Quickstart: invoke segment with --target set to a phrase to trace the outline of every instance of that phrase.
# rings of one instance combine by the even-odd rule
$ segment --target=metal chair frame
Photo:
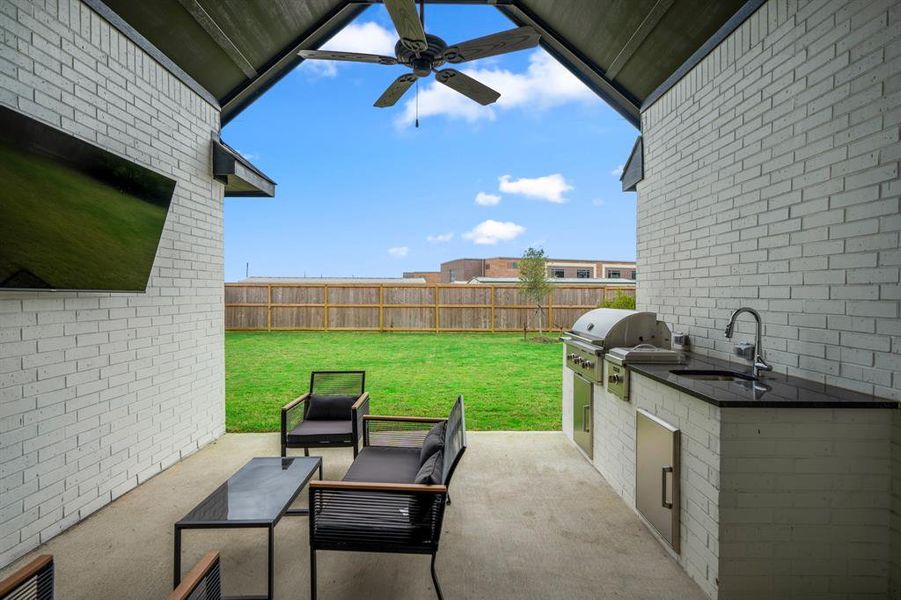
[[[352,447],[354,456],[357,457],[363,422],[363,417],[369,414],[369,394],[365,390],[365,370],[353,370],[351,371],[311,371],[309,391],[285,405],[281,408],[280,423],[281,457],[287,457],[287,448],[303,448],[305,456],[309,456],[309,449],[323,447]],[[357,400],[351,408],[352,434],[342,441],[333,441],[309,443],[289,442],[287,438],[290,431],[306,418],[309,408],[309,399],[315,391],[315,382],[317,375],[341,375],[345,374],[360,374],[360,392]],[[294,418],[298,421],[292,424]]]
[[[0,582],[0,600],[54,600],[54,562],[52,554],[38,555],[35,559]]]
[[[438,600],[444,600],[435,566],[445,508],[449,504],[448,485],[467,447],[463,399],[460,395],[448,419],[413,417],[365,416],[364,447],[373,444],[373,425],[399,427],[386,437],[375,436],[375,445],[414,448],[418,438],[420,448],[425,434],[435,423],[446,421],[456,439],[452,457],[446,455],[441,486],[407,483],[377,483],[342,481],[310,481],[309,519],[311,598],[317,600],[316,552],[320,550],[431,555],[430,571]],[[406,522],[400,517],[407,510]]]

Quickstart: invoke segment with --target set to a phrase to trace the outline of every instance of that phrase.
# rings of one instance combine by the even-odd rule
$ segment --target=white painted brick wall
[[[892,413],[897,411],[865,409],[790,409],[736,408],[722,410],[722,457],[720,489],[720,597],[732,600],[767,598],[807,598],[821,600],[845,600],[851,598],[886,598],[890,586],[891,557],[890,534]]]
[[[719,558],[718,526],[719,520],[720,436],[720,409],[710,404],[643,376],[632,373],[630,377],[631,385],[631,402],[625,403],[612,396],[620,405],[619,410],[630,410],[631,433],[623,439],[631,456],[629,473],[624,473],[624,482],[631,488],[630,505],[634,505],[635,469],[634,461],[635,451],[634,433],[636,408],[642,408],[681,430],[681,552],[678,559],[685,570],[711,598],[718,598]],[[624,432],[628,423],[619,427]]]
[[[730,360],[732,343],[722,335],[730,312],[743,304],[759,309],[765,321],[763,347],[776,370],[893,399],[901,399],[901,250],[899,246],[901,179],[899,175],[901,104],[901,4],[896,0],[770,0],[642,115],[646,176],[638,186],[638,306],[656,312],[676,329],[690,333],[694,351]],[[752,323],[743,316],[735,340],[752,339]]]
[[[3,0],[0,5],[0,102],[176,179],[177,186],[146,294],[0,293],[0,567],[8,563],[224,433],[222,186],[210,177],[210,135],[219,128],[218,110],[206,103],[78,0]]]

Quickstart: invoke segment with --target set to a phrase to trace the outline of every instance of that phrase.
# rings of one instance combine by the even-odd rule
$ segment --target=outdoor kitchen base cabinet
[[[593,429],[592,425],[593,413],[593,383],[577,374],[573,374],[573,405],[572,409],[573,421],[573,440],[585,453],[589,458],[593,458]]]
[[[635,499],[636,507],[646,520],[671,547],[676,553],[680,553],[680,464],[680,430],[642,409],[638,409],[636,415],[636,478]]]

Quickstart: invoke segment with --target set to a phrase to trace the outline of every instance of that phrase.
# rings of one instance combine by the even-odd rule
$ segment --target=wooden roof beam
[[[257,71],[249,61],[228,36],[219,26],[209,13],[199,4],[198,0],[178,0],[182,6],[226,54],[229,58],[247,77],[251,79],[257,77]]]
[[[617,55],[606,70],[605,75],[608,79],[613,80],[623,67],[637,50],[663,17],[669,8],[674,4],[674,0],[658,0],[651,9],[648,14]]]

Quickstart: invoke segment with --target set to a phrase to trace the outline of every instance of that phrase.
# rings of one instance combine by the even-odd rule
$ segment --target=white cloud
[[[409,248],[406,246],[400,246],[396,247],[392,247],[388,249],[388,254],[395,258],[402,258],[407,256],[409,252]]]
[[[597,198],[592,201],[593,205],[597,207],[601,207],[605,205],[605,201],[601,198]]]
[[[499,195],[482,192],[478,192],[475,198],[475,203],[482,206],[494,206],[500,203],[501,198]]]
[[[624,165],[620,164],[615,169],[611,171],[611,175],[615,177],[621,177],[623,173],[624,169]]]
[[[394,47],[397,40],[395,32],[385,28],[375,22],[366,22],[362,23],[351,23],[339,32],[319,49],[326,50],[341,51],[394,56]],[[305,60],[300,67],[312,74],[324,77],[336,77],[340,64],[347,64],[336,61],[314,60]],[[372,68],[378,68],[377,64]]]
[[[560,173],[534,178],[522,178],[513,180],[510,175],[499,176],[499,188],[502,193],[517,194],[542,199],[554,203],[562,203],[566,201],[563,194],[574,189]]]
[[[476,226],[470,231],[463,234],[463,238],[472,241],[476,244],[485,245],[492,245],[502,241],[509,241],[514,239],[524,233],[527,230],[522,226],[512,222],[501,222],[493,220],[486,220]]]
[[[493,120],[498,110],[518,108],[531,111],[539,111],[570,102],[600,102],[599,98],[579,80],[542,49],[531,52],[528,69],[523,73],[516,73],[496,67],[470,68],[460,70],[501,93],[500,99],[489,107],[484,107],[445,86],[434,81],[425,86],[420,85],[419,118],[441,115],[473,122],[483,119]],[[397,120],[399,126],[412,124],[416,116],[415,99],[406,100],[403,112]]]
[[[431,235],[429,235],[426,238],[428,242],[433,243],[445,243],[451,241],[454,235],[451,231],[447,233]]]

